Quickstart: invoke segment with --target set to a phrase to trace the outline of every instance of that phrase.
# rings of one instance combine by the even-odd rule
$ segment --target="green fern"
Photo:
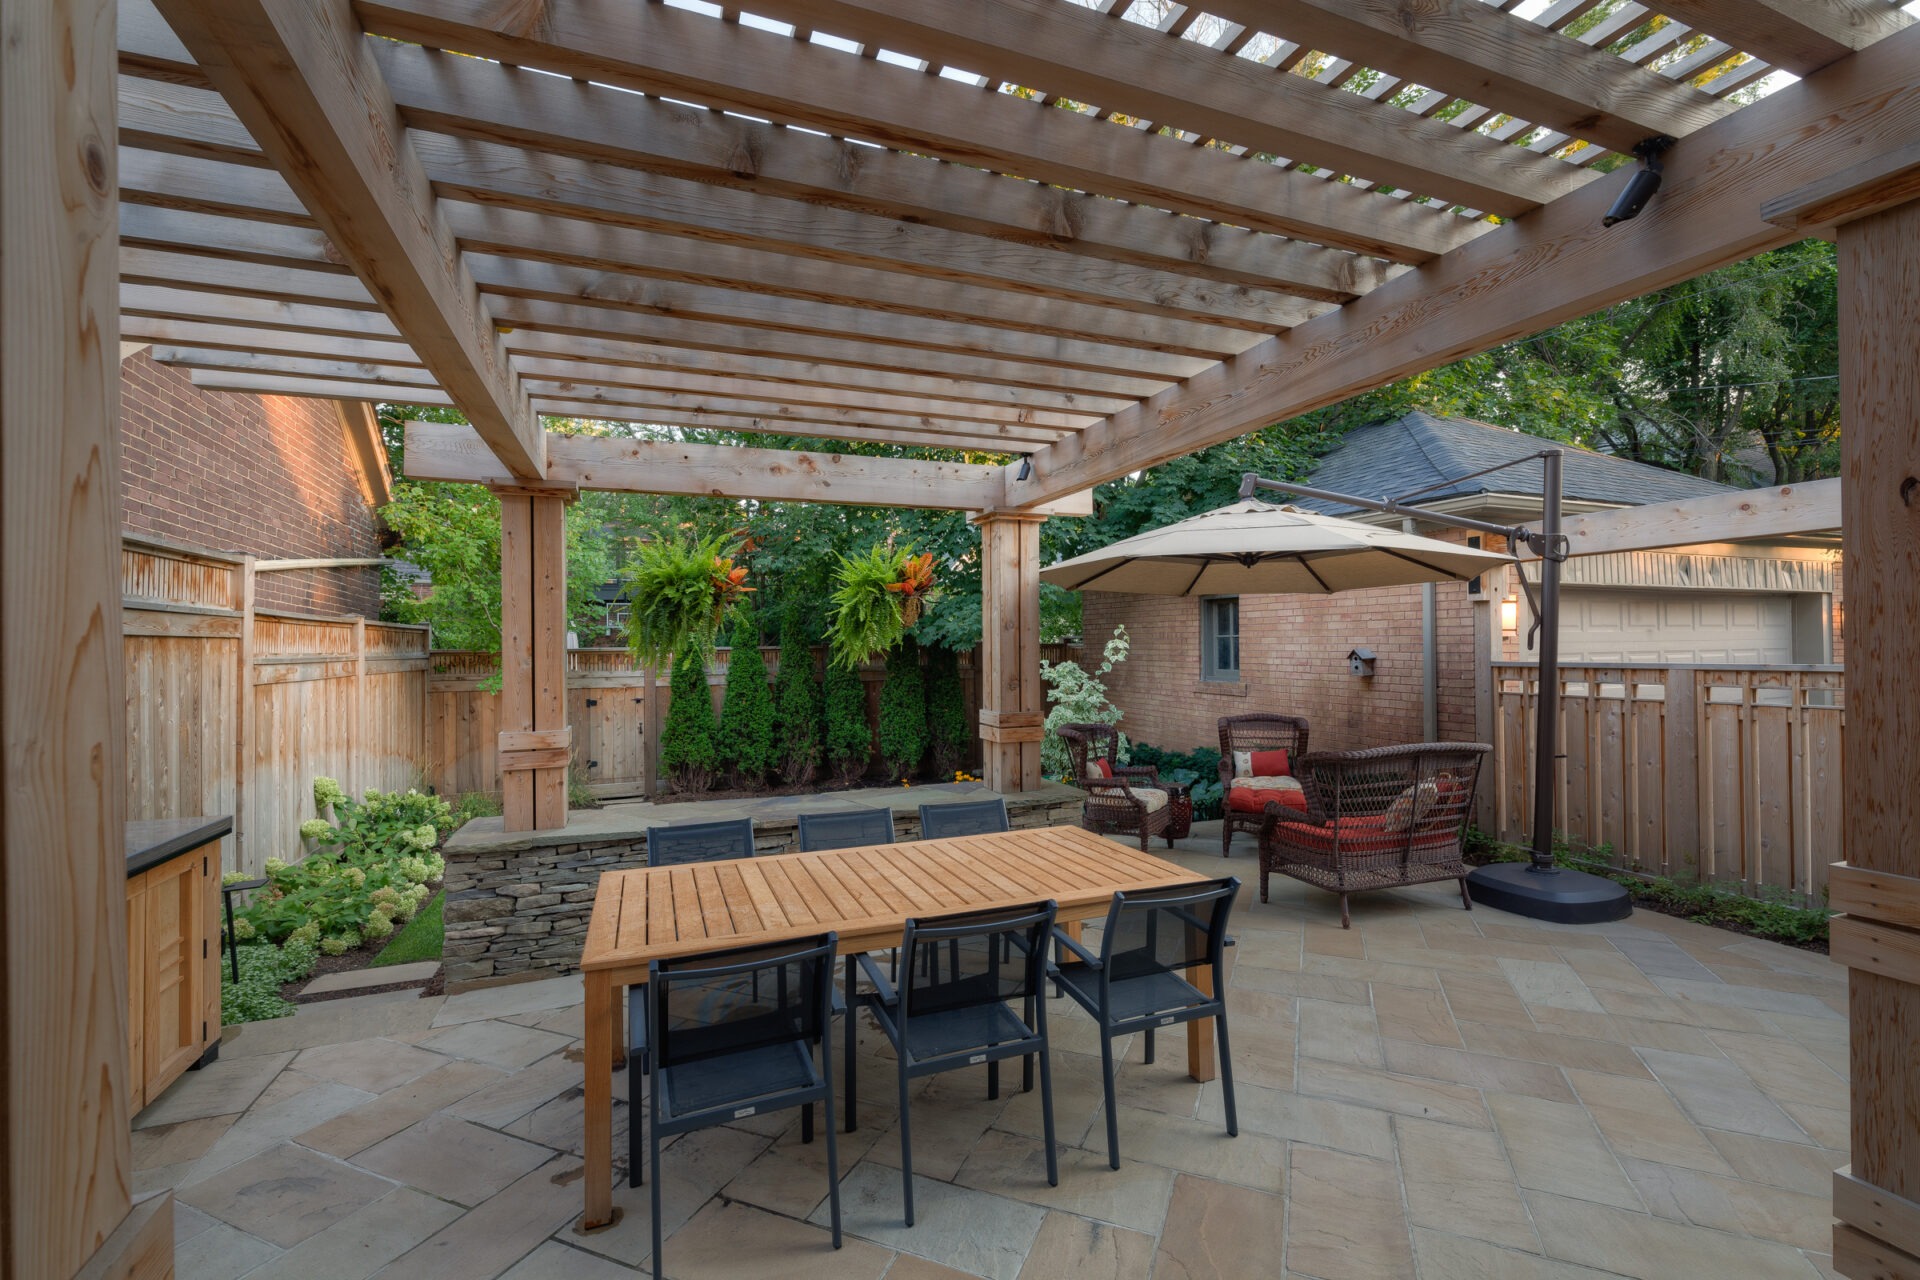
[[[703,662],[714,647],[715,636],[737,594],[743,589],[732,574],[731,558],[742,544],[724,534],[685,542],[673,537],[644,544],[625,585],[630,603],[629,647],[638,664],[656,669],[670,664],[685,649]]]
[[[913,555],[911,547],[895,549],[883,543],[872,546],[861,556],[842,556],[837,573],[838,585],[833,595],[834,613],[827,629],[833,664],[850,670],[897,647],[918,615],[918,608],[899,586],[909,575]],[[915,617],[906,616],[911,607]]]

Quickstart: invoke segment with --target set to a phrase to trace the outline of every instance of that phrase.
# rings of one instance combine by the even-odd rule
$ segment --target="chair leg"
[[[1269,888],[1270,870],[1266,858],[1262,854],[1260,872],[1260,900],[1263,904],[1269,902]]]
[[[1115,1104],[1115,1085],[1113,1051],[1111,1035],[1103,1028],[1101,1044],[1102,1054],[1102,1071],[1107,1133],[1111,1169],[1119,1170],[1117,1118]]]
[[[1034,1086],[1034,1054],[1023,1055],[1022,1064],[1022,1091],[1030,1093]],[[1024,1003],[1024,1020],[1029,1027],[1036,1026],[1036,998],[1030,993]]]
[[[1458,881],[1462,902],[1464,909],[1471,911],[1473,905],[1468,890],[1468,883],[1466,877],[1461,877]]]
[[[643,1075],[638,1063],[639,1055],[630,1052],[628,1064],[629,1088],[629,1187],[638,1187],[643,1183],[641,1152],[643,1133],[642,1083]]]
[[[901,1138],[901,1162],[905,1226],[914,1226],[914,1209],[911,1162],[909,1079],[903,1062],[898,1073],[899,1126]]]
[[[1222,1012],[1215,1017],[1223,1100],[1228,1134],[1233,1137],[1238,1135],[1237,1114],[1233,1080],[1231,1055],[1227,1019],[1223,1006]]]
[[[845,1132],[851,1133],[856,1129],[857,1113],[856,1079],[857,1073],[856,1017],[858,1008],[855,1001],[856,959],[850,955],[847,961],[845,1031],[845,1115],[844,1120]]]
[[[657,1126],[650,1137],[651,1164],[654,1175],[650,1189],[651,1207],[652,1254],[651,1259],[652,1273],[656,1280],[663,1280],[665,1274],[662,1263],[663,1240],[662,1221],[662,1184],[659,1164],[660,1150]]]
[[[1145,854],[1150,852],[1150,846],[1151,832],[1144,822],[1138,832],[1138,836],[1141,852]]]
[[[1223,816],[1221,835],[1221,855],[1224,859],[1229,856],[1233,832],[1230,818]]]
[[[988,1090],[987,1094],[988,1100],[997,1100],[999,1096],[999,1070],[1000,1062],[998,1058],[988,1062]]]
[[[841,1206],[839,1192],[838,1159],[833,1093],[830,1076],[830,1063],[822,1063],[826,1068],[823,1074],[827,1082],[824,1092],[824,1115],[833,1245],[837,1249],[842,1247]],[[828,1056],[823,1049],[823,1058]]]
[[[1155,1060],[1155,1033],[1151,1028],[1144,1032],[1144,1063],[1151,1065]]]
[[[1057,1146],[1055,1130],[1050,1063],[1050,1049],[1043,1048],[1040,1053],[1040,1069],[1043,1117],[1043,1132],[1046,1149],[1048,1182],[1050,1186],[1058,1186]]]
[[[1348,894],[1343,892],[1339,894],[1342,928],[1347,929],[1351,928]]]
[[[801,1128],[803,1144],[811,1144],[814,1139],[814,1104],[809,1103],[804,1105],[802,1109]]]

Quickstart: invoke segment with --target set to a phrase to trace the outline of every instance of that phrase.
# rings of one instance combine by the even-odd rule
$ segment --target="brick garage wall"
[[[373,557],[380,553],[376,523],[348,452],[341,417],[333,401],[201,391],[184,372],[157,364],[143,350],[123,360],[121,413],[123,524],[126,529],[208,549],[240,551],[265,559]],[[264,573],[257,578],[257,607],[305,613],[379,615],[379,571],[362,568]]]
[[[1133,641],[1129,657],[1108,679],[1112,698],[1125,715],[1121,727],[1130,737],[1172,749],[1217,745],[1220,716],[1262,711],[1306,716],[1314,749],[1354,749],[1420,741],[1423,735],[1422,592],[1418,585],[1313,596],[1240,596],[1241,684],[1202,682],[1198,599],[1087,592],[1083,604],[1083,639],[1088,654],[1096,654],[1117,625],[1124,623]],[[1472,602],[1465,583],[1441,583],[1436,590],[1440,739],[1471,740],[1475,737]],[[1376,674],[1368,680],[1349,675],[1347,653],[1358,646],[1376,653]]]

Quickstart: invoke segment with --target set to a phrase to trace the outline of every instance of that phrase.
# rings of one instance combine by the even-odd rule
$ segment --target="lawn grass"
[[[397,965],[441,958],[443,943],[443,913],[444,893],[437,893],[425,908],[397,932],[372,962],[373,967]]]

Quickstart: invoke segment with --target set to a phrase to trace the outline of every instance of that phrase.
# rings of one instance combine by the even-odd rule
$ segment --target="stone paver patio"
[[[847,1246],[827,1247],[823,1144],[801,1145],[794,1112],[677,1139],[666,1157],[667,1273],[676,1280],[938,1280],[942,1277],[1260,1277],[1591,1280],[1601,1277],[1829,1277],[1829,1172],[1847,1162],[1846,972],[1821,957],[1644,912],[1617,926],[1562,930],[1459,904],[1451,885],[1356,898],[1353,931],[1341,932],[1334,899],[1283,879],[1260,905],[1250,838],[1224,863],[1210,824],[1173,855],[1200,874],[1245,878],[1230,992],[1242,1136],[1224,1136],[1219,1085],[1188,1082],[1178,1036],[1150,1067],[1135,1044],[1120,1075],[1122,1169],[1106,1168],[1095,1036],[1070,1002],[1052,1004],[1061,1181],[1045,1185],[1037,1094],[986,1101],[983,1070],[923,1081],[914,1106],[918,1226],[902,1228],[889,1065],[868,1031],[860,1130],[841,1141]],[[175,1187],[181,1280],[234,1278],[601,1280],[649,1263],[646,1189],[616,1188],[622,1222],[581,1237],[581,987],[572,977],[429,999],[405,991],[311,1005],[294,1018],[230,1029],[218,1064],[187,1076],[136,1120],[137,1188]],[[624,1166],[625,1104],[617,1101],[615,1147]]]

